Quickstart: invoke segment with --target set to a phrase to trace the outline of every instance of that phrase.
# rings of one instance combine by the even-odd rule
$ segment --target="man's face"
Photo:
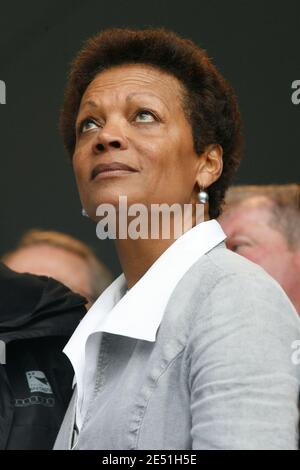
[[[225,233],[228,237],[226,243],[229,249],[245,257],[261,266],[274,278],[278,281],[287,292],[291,281],[291,276],[293,260],[293,253],[289,248],[283,234],[270,225],[272,214],[272,203],[268,198],[261,196],[257,196],[244,200],[244,201],[225,210],[220,218],[220,222]]]

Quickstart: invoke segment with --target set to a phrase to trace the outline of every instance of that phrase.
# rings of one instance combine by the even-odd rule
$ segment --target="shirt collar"
[[[69,357],[75,370],[75,364],[84,361],[85,353],[85,347],[88,337],[95,332],[106,332],[154,342],[167,304],[172,293],[177,284],[190,267],[202,256],[224,240],[226,236],[216,220],[211,220],[197,225],[186,232],[171,245],[155,262],[136,284],[128,291],[125,277],[123,273],[107,288],[93,305],[80,323],[64,349],[65,354]]]

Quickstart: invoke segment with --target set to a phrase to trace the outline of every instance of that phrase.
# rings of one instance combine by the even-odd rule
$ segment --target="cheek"
[[[263,265],[269,257],[267,250],[262,247],[258,245],[254,245],[256,246],[243,246],[237,251],[240,255],[245,257],[251,261],[260,265]]]
[[[173,155],[170,151],[170,147],[166,138],[158,137],[149,140],[147,139],[143,142],[138,142],[134,147],[140,173],[139,177],[137,179],[137,187],[145,197],[149,196],[155,203],[157,198],[159,202],[161,197],[165,201],[165,192],[168,185],[173,179],[174,164],[172,163]]]
[[[82,206],[88,209],[89,205],[89,196],[88,185],[86,184],[87,180],[85,175],[87,174],[86,167],[81,160],[77,159],[74,154],[73,166],[73,170],[76,184],[78,192],[81,202]]]
[[[196,179],[197,169],[199,165],[199,157],[194,150],[193,139],[189,127],[177,133],[174,139],[174,157],[173,162],[174,168],[178,175],[178,177],[186,187],[193,187]]]
[[[138,141],[135,145],[135,150],[137,157],[140,169],[147,172],[150,168],[155,171],[156,170],[158,171],[162,169],[167,166],[167,162],[168,158],[169,148],[165,139],[163,138],[158,137],[150,139],[146,139],[142,141]]]
[[[78,186],[83,185],[84,181],[86,179],[89,172],[90,165],[89,165],[87,160],[84,156],[84,152],[83,152],[79,150],[75,150],[73,157],[72,163],[73,165],[73,170],[77,184]]]
[[[251,261],[259,265],[273,277],[277,280],[280,281],[283,273],[285,272],[285,268],[284,257],[281,253],[271,249],[263,247],[246,247],[240,250],[239,254],[246,257]]]

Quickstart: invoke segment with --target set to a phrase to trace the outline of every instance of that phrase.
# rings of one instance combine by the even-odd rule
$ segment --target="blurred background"
[[[57,129],[57,122],[69,63],[85,39],[104,28],[115,26],[139,27],[164,26],[192,39],[207,51],[223,75],[231,82],[238,96],[244,124],[245,154],[235,184],[299,183],[300,167],[300,106],[292,103],[292,82],[300,79],[300,2],[296,0],[275,3],[264,0],[186,0],[182,2],[155,0],[149,2],[112,0],[108,2],[101,0],[28,0],[0,4],[0,80],[5,80],[7,92],[5,105],[0,105],[0,187],[1,209],[0,254],[12,248],[24,231],[33,227],[63,231],[88,243],[115,274],[121,273],[112,242],[97,240],[94,223],[81,216],[81,206],[75,185],[71,166],[65,153]]]

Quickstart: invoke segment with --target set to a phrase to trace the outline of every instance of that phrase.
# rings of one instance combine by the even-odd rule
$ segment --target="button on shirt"
[[[86,410],[93,393],[98,354],[101,337],[101,332],[130,337],[147,341],[154,342],[166,307],[172,293],[179,281],[194,263],[202,256],[224,240],[226,236],[216,220],[212,220],[198,224],[186,232],[171,245],[153,264],[149,269],[129,291],[124,274],[120,275],[101,295],[82,320],[64,349],[73,366],[75,374],[74,383],[77,387],[76,424],[79,431],[82,425]]]

